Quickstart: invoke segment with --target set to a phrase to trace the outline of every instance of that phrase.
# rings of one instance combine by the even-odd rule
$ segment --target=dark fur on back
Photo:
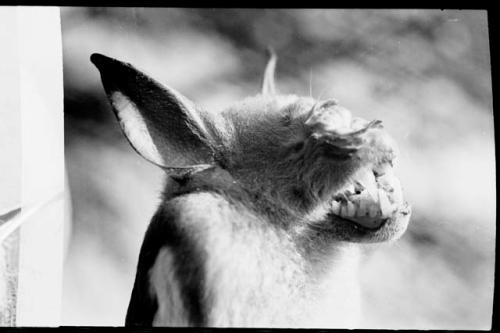
[[[181,284],[181,293],[185,308],[190,308],[188,321],[198,326],[203,326],[206,321],[205,313],[203,311],[200,282],[203,278],[202,266],[203,254],[197,250],[196,246],[179,227],[179,223],[175,221],[177,217],[172,211],[160,208],[153,217],[147,230],[140,252],[136,277],[125,322],[125,326],[152,326],[154,317],[158,308],[158,303],[151,291],[150,280],[150,271],[162,247],[169,247],[178,254],[175,258],[175,266],[171,267]]]

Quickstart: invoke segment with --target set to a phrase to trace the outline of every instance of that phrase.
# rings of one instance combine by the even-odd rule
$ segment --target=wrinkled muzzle
[[[310,132],[310,136],[315,140],[317,145],[322,145],[328,157],[339,160],[356,160],[358,167],[342,188],[334,192],[330,202],[331,213],[338,219],[349,221],[366,228],[375,229],[380,227],[389,220],[394,220],[403,213],[409,210],[409,206],[404,200],[401,186],[393,171],[393,161],[397,155],[397,147],[394,141],[383,128],[380,120],[369,121],[353,116],[348,110],[338,105],[333,101],[328,101],[314,107],[309,114],[305,124]]]

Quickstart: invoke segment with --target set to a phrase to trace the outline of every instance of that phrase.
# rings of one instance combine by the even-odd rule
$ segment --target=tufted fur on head
[[[308,97],[278,94],[274,82],[276,56],[271,51],[260,94],[245,99],[220,112],[207,112],[173,89],[159,83],[131,65],[94,53],[90,58],[100,71],[103,84],[125,136],[140,155],[165,170],[169,180],[163,194],[163,200],[148,229],[141,250],[134,287],[126,319],[126,325],[170,325],[296,327],[355,327],[359,309],[357,277],[358,252],[356,243],[395,240],[403,234],[409,221],[410,207],[402,198],[400,185],[392,172],[392,162],[396,155],[396,146],[377,119],[371,122],[353,116],[334,99],[318,100]]]

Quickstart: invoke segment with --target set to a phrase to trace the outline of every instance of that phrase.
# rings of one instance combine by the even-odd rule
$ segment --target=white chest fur
[[[211,194],[199,194],[196,199],[197,209],[184,209],[180,218],[183,222],[183,227],[200,246],[205,256],[203,262],[202,301],[207,320],[206,326],[222,327],[227,326],[252,327],[304,327],[349,328],[355,327],[359,314],[359,287],[357,281],[358,253],[354,247],[339,248],[326,264],[328,268],[320,277],[313,278],[307,271],[307,262],[300,255],[286,234],[277,229],[261,224],[253,217],[224,204]],[[159,307],[153,324],[157,326],[187,326],[189,309],[184,308],[179,289],[180,285],[173,271],[173,259],[176,254],[171,248],[162,248],[150,273],[151,290],[157,298]]]

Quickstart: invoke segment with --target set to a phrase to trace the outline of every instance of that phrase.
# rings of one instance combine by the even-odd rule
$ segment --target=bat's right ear
[[[191,101],[173,89],[162,85],[131,65],[99,54],[92,54],[90,59],[100,72],[103,85],[117,118],[126,137],[136,151],[147,160],[173,173],[202,169],[211,166],[214,161],[213,141],[199,112]]]

